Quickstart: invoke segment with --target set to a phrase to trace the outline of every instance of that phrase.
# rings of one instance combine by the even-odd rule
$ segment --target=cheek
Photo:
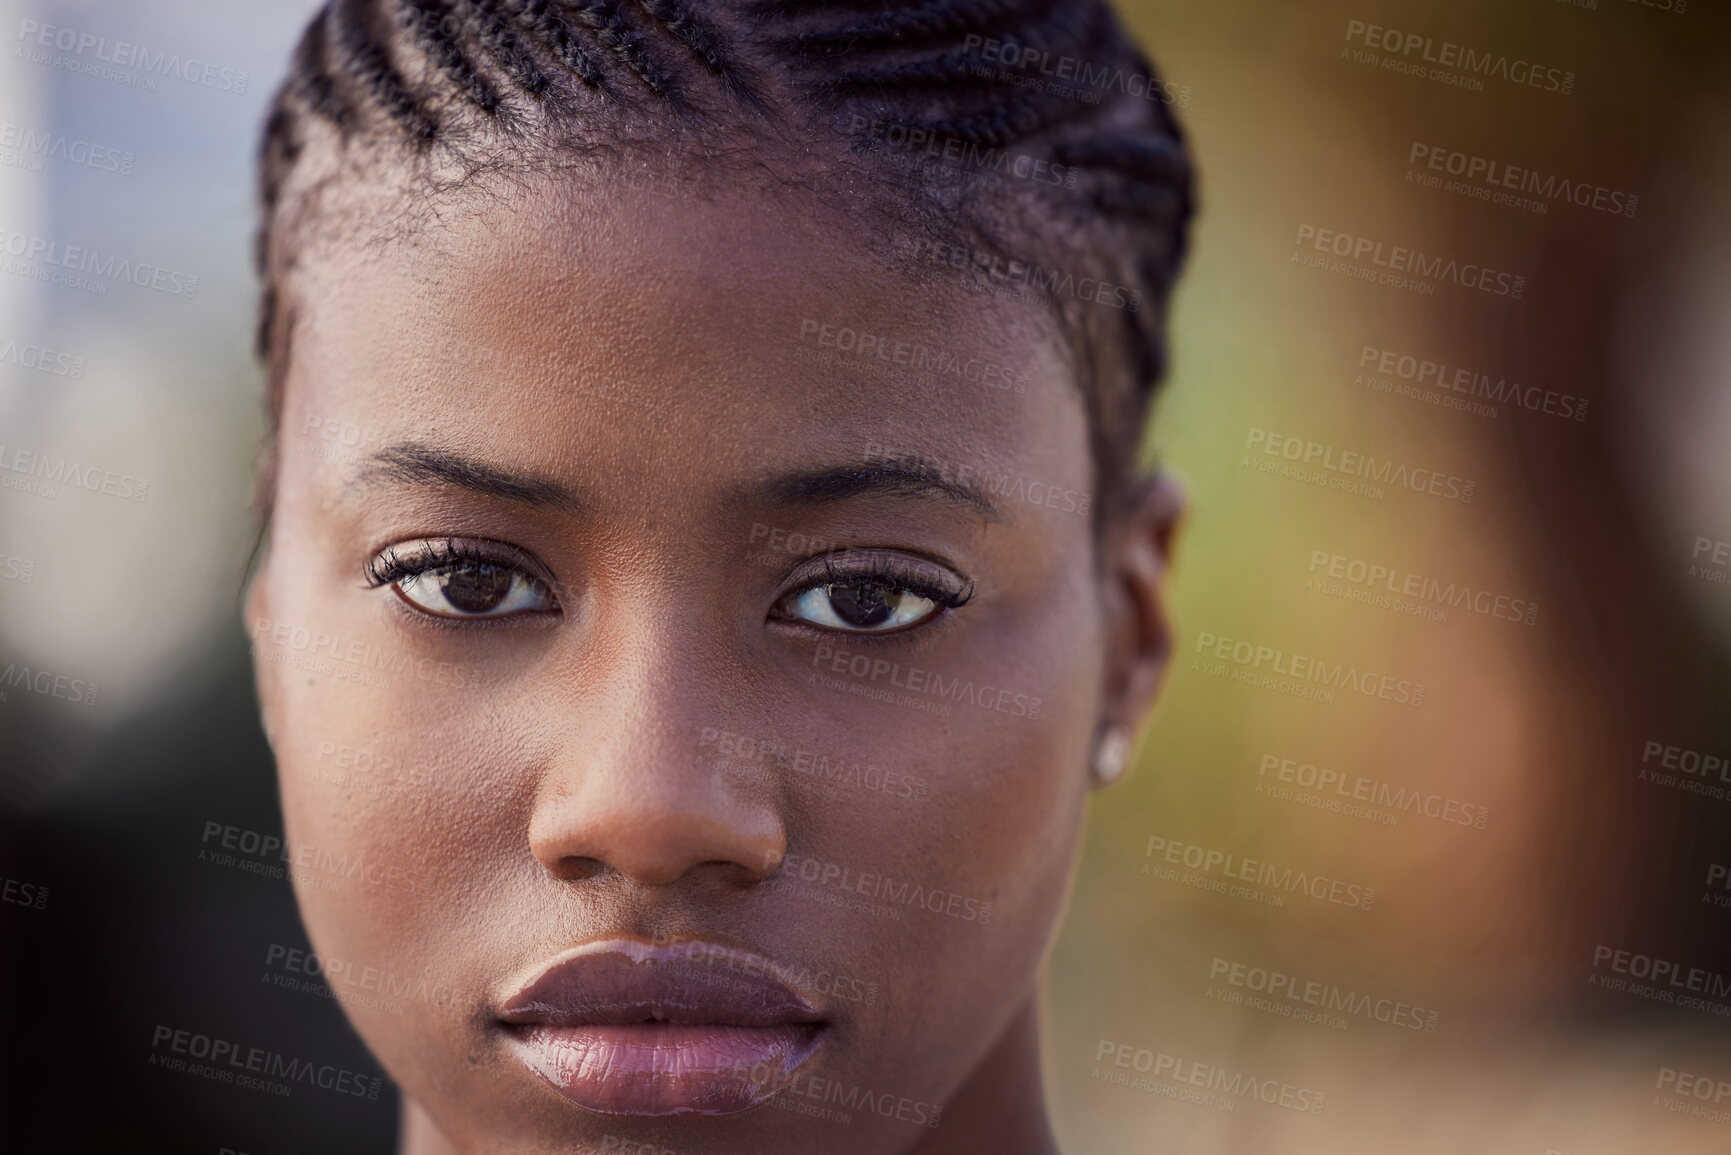
[[[1060,908],[1080,827],[1087,784],[1085,766],[1098,708],[1098,673],[1093,631],[1075,619],[1056,614],[1036,637],[1021,637],[985,663],[1003,683],[989,709],[967,709],[967,728],[956,727],[948,737],[954,768],[942,776],[949,852],[953,866],[972,878],[975,888],[993,897],[998,918],[1043,944]],[[1025,697],[1029,715],[1016,717]]]
[[[1087,791],[1085,763],[1098,709],[1097,634],[1079,619],[1058,616],[1026,633],[1014,631],[971,653],[967,668],[953,671],[984,686],[979,671],[989,671],[994,685],[1042,699],[1038,719],[958,702],[945,718],[863,700],[851,709],[845,743],[883,765],[907,768],[930,785],[927,799],[919,808],[855,807],[810,816],[803,826],[818,843],[809,853],[833,862],[886,871],[890,888],[921,886],[936,905],[904,904],[895,919],[851,919],[833,928],[864,974],[883,981],[882,1015],[868,1030],[878,1066],[848,1076],[917,1088],[922,1095],[950,1090],[1035,990],[1039,967],[1064,907]],[[879,895],[886,880],[873,879],[870,893]]]
[[[314,674],[311,685],[299,677],[281,698],[277,762],[287,841],[298,857],[294,883],[307,929],[319,949],[367,966],[394,967],[415,937],[405,933],[426,892],[437,885],[439,869],[426,847],[437,842],[426,818],[427,751],[418,747],[413,730],[378,726],[380,719],[392,717],[372,693],[341,688],[328,674]]]
[[[417,681],[372,688],[315,676],[311,687],[299,677],[287,697],[278,767],[297,901],[312,947],[331,967],[329,982],[345,1013],[393,1077],[405,1086],[450,1088],[486,993],[523,928],[502,915],[512,907],[507,893],[525,880],[498,852],[513,827],[509,803],[489,794],[474,767],[493,767],[495,759],[464,747],[462,734],[445,731],[421,713],[428,691]]]
[[[272,737],[296,893],[309,934],[317,951],[344,964],[341,974],[382,976],[411,993],[398,1016],[350,1009],[357,1019],[402,1025],[406,1016],[426,1014],[449,975],[435,974],[430,961],[458,956],[475,912],[435,897],[457,877],[478,875],[474,842],[505,809],[468,777],[470,767],[493,765],[486,753],[465,747],[465,735],[451,730],[478,676],[474,667],[414,650],[386,622],[377,603],[389,593],[350,597],[354,581],[327,584],[341,593],[324,599],[310,592],[315,582],[276,582],[285,595],[270,599],[249,624],[257,678],[271,714]],[[272,561],[292,576],[295,560],[287,551]],[[444,934],[443,950],[427,949]]]
[[[829,848],[816,853],[842,863],[893,864],[916,884],[960,895],[965,907],[925,921],[959,933],[916,936],[900,946],[922,962],[923,979],[989,990],[1000,1004],[1016,985],[1030,981],[1063,907],[1087,794],[1086,762],[1097,722],[1100,648],[1098,629],[1086,616],[1092,603],[1080,597],[1057,603],[1075,611],[1036,614],[1025,629],[998,632],[971,647],[967,662],[948,669],[963,685],[943,717],[862,699],[851,711],[847,741],[858,754],[889,766],[908,768],[931,785],[926,802],[911,811],[884,806],[856,808],[841,819],[803,824]]]
[[[316,857],[341,885],[323,885],[317,871],[306,878],[308,895],[359,911],[446,907],[428,901],[431,894],[498,876],[507,831],[527,826],[500,752],[485,745],[491,728],[477,724],[466,706],[464,689],[438,686],[436,667],[427,666],[425,680],[406,671],[382,676],[385,685],[353,684],[373,675],[323,664],[308,677],[294,677],[282,693],[277,742],[277,764],[288,837],[320,851]],[[392,936],[407,935],[413,928],[400,923],[388,928]]]

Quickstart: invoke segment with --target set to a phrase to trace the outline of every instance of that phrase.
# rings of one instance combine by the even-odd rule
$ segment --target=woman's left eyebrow
[[[559,509],[577,514],[587,510],[588,504],[561,482],[529,472],[493,464],[422,443],[404,442],[384,448],[373,455],[356,479],[363,487],[372,488],[385,481],[431,488],[456,487],[488,497],[536,507]]]
[[[864,496],[879,495],[900,497],[972,509],[999,523],[1004,518],[982,488],[960,476],[951,476],[936,464],[916,454],[898,454],[892,458],[822,467],[775,476],[751,487],[750,497],[770,504],[807,507],[833,504]]]

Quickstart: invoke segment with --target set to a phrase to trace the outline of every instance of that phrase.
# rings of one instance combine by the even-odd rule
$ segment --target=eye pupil
[[[502,567],[484,564],[471,564],[453,568],[440,575],[441,591],[452,606],[465,613],[484,613],[497,607],[510,591],[514,572]]]
[[[881,624],[893,614],[894,606],[890,603],[897,598],[893,587],[865,581],[842,585],[832,585],[826,588],[831,606],[842,620],[857,628],[865,628]]]

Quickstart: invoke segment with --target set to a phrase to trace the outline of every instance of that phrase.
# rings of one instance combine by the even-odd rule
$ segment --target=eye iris
[[[439,575],[440,589],[449,603],[458,610],[469,613],[482,613],[494,609],[504,600],[512,585],[513,571],[502,567],[484,564],[471,564],[452,568]]]
[[[864,628],[881,624],[892,616],[901,596],[893,587],[865,581],[842,585],[832,585],[826,588],[831,606],[840,619],[857,628]]]

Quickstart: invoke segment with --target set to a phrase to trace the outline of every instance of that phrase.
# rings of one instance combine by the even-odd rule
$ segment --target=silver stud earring
[[[1105,727],[1095,751],[1091,767],[1094,778],[1101,785],[1111,784],[1121,777],[1128,768],[1132,751],[1132,735],[1129,728],[1121,724],[1113,724]]]

